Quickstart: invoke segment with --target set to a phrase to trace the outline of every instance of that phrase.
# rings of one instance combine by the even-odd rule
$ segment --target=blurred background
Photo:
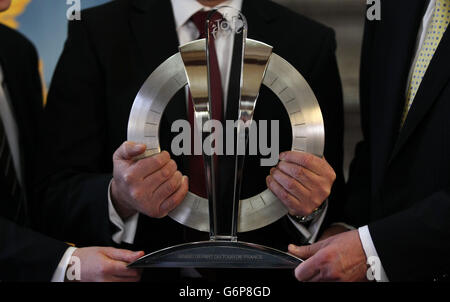
[[[338,47],[337,52],[338,62],[344,90],[345,114],[345,154],[344,169],[347,177],[349,164],[353,154],[355,145],[361,138],[359,114],[359,69],[361,45],[366,4],[361,0],[273,0],[301,14],[309,17],[329,26],[335,30]],[[66,12],[70,6],[63,0],[13,0],[11,8],[6,12],[0,14],[0,22],[19,30],[33,42],[37,48],[41,59],[40,66],[45,90],[50,83],[52,74],[63,47],[67,31],[67,23]],[[82,9],[102,4],[111,0],[81,0]]]

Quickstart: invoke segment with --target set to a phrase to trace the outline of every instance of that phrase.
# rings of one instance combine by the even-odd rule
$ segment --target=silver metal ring
[[[304,78],[294,67],[281,57],[273,53],[270,59],[263,83],[277,95],[289,115],[292,128],[292,150],[310,153],[322,157],[324,148],[324,128],[322,116],[318,102],[312,90]],[[146,145],[147,149],[142,158],[148,157],[161,152],[158,135],[160,122],[165,109],[170,101],[177,92],[188,84],[185,69],[180,53],[177,53],[165,61],[149,76],[136,97],[130,115],[128,127],[128,140]],[[246,232],[261,228],[276,221],[288,213],[286,208],[270,190],[266,189],[262,193],[240,201],[238,232]],[[189,192],[183,202],[176,209],[168,214],[171,218],[184,225],[200,231],[209,232],[209,225],[208,200]],[[254,40],[247,39],[250,43],[262,43]],[[204,39],[190,43],[205,43]]]

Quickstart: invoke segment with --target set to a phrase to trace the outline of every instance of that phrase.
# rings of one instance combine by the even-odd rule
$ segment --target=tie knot
[[[198,11],[198,12],[194,14],[191,18],[191,20],[195,25],[200,33],[199,38],[206,38],[206,22],[211,11]],[[213,27],[214,23],[215,23],[223,18],[221,14],[219,12],[215,12],[212,16],[211,19],[213,22],[209,25]]]

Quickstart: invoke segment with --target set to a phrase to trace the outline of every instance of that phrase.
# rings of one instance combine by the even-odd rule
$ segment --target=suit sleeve
[[[332,222],[344,222],[356,227],[366,225],[369,220],[369,203],[372,198],[371,193],[371,154],[369,122],[370,121],[369,102],[371,93],[370,88],[372,62],[371,58],[374,47],[373,30],[373,22],[366,22],[363,41],[362,50],[360,72],[360,103],[361,125],[363,136],[363,140],[357,144],[354,152],[354,156],[349,169],[349,177],[345,187],[345,200],[339,207],[333,209],[334,214]]]
[[[408,209],[386,218],[369,224],[369,229],[376,249],[387,275],[391,281],[400,280],[416,280],[432,278],[447,273],[450,269],[450,263],[448,251],[450,250],[450,187],[432,195]]]
[[[341,206],[344,186],[343,163],[343,138],[344,126],[343,103],[343,97],[341,83],[335,54],[336,48],[336,42],[333,30],[328,30],[324,36],[321,49],[309,79],[309,82],[317,98],[320,105],[323,117],[325,129],[325,142],[324,157],[333,168],[337,177],[332,189],[329,199],[329,205],[327,218],[324,222],[324,227],[333,220]]]
[[[35,219],[39,229],[55,238],[80,245],[109,245],[113,243],[111,237],[112,232],[108,214],[108,203],[107,192],[111,176],[111,158],[105,158],[106,120],[107,109],[105,104],[104,81],[100,71],[100,65],[91,44],[83,21],[69,23],[68,38],[54,74],[45,111],[45,120],[41,137],[41,146],[38,151],[38,172],[35,178],[36,195],[41,202],[35,210],[40,213]]]
[[[25,228],[20,227],[6,219],[0,218],[0,281],[50,281],[57,266],[68,246],[61,242],[49,238]]]

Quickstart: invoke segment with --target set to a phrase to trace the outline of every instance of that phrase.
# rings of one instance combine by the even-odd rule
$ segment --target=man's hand
[[[341,225],[336,224],[331,226],[325,230],[323,232],[318,241],[322,241],[327,239],[338,234],[340,234],[349,231],[350,229]]]
[[[291,151],[280,154],[280,161],[276,168],[271,169],[270,175],[266,180],[268,188],[281,200],[288,209],[291,215],[300,216],[305,216],[309,215],[323,203],[327,199],[330,194],[332,186],[336,178],[336,174],[332,168],[325,160],[308,153]]]
[[[76,280],[74,281],[89,282],[136,282],[140,280],[141,276],[141,271],[139,270],[127,268],[127,265],[135,261],[144,255],[144,252],[135,252],[107,247],[89,247],[87,248],[79,248],[75,250],[72,256],[77,256],[80,260],[81,268],[81,272],[80,274],[81,280]]]
[[[154,218],[160,218],[165,217],[168,213],[179,205],[184,199],[188,191],[188,178],[177,171],[177,166],[175,161],[171,160],[169,153],[165,151],[151,157],[136,161],[135,157],[145,152],[146,145],[125,142],[113,155],[114,170],[111,188],[112,201],[119,215],[124,219],[129,217],[138,212]]]
[[[298,266],[295,271],[295,276],[299,281],[316,282],[323,281],[328,282],[332,281],[349,282],[358,282],[367,281],[367,273],[368,269],[366,256],[360,241],[359,235],[357,230],[353,230],[329,238],[311,245],[299,247],[294,245],[289,245],[289,252],[305,261]]]

